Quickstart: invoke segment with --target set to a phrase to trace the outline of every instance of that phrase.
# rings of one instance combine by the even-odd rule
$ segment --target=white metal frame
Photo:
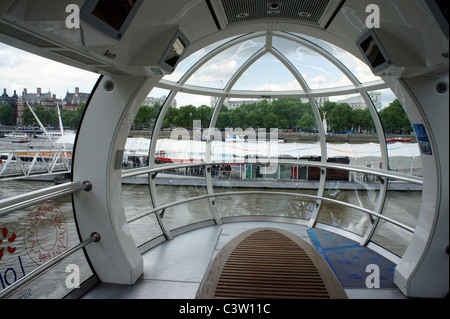
[[[268,31],[251,33],[234,39],[214,49],[203,57],[187,71],[177,83],[164,80],[160,82],[163,87],[172,91],[168,102],[163,107],[165,112],[178,92],[205,94],[220,96],[211,119],[206,148],[206,162],[210,161],[209,155],[211,150],[211,137],[223,103],[226,97],[236,96],[243,97],[251,92],[233,92],[232,88],[237,81],[251,65],[266,53],[270,53],[284,65],[294,77],[302,88],[303,92],[292,92],[292,94],[302,95],[309,99],[316,121],[319,132],[319,137],[321,144],[321,160],[324,164],[327,160],[327,154],[325,133],[322,124],[322,118],[314,98],[317,94],[312,91],[298,70],[273,44],[273,37],[276,36],[306,47],[328,60],[340,70],[352,83],[354,87],[343,90],[356,90],[362,97],[368,106],[374,122],[380,143],[382,169],[388,168],[388,162],[387,147],[384,135],[384,130],[373,102],[367,92],[373,90],[387,87],[384,82],[362,84],[347,67],[331,54],[319,46],[297,35],[276,31]],[[252,55],[234,74],[222,90],[207,88],[189,87],[186,83],[205,63],[226,50],[245,41],[266,35],[266,43],[264,47]],[[321,168],[320,181],[318,191],[319,198],[316,203],[314,212],[308,226],[314,228],[321,206],[321,199],[325,191],[326,173],[326,168]],[[382,179],[382,185],[376,206],[376,214],[381,214],[383,209],[388,187],[388,179]],[[363,238],[361,245],[367,245],[377,226],[379,219],[372,219],[372,224]],[[206,176],[207,191],[210,196],[214,191],[212,185],[211,172],[207,169]],[[221,223],[219,218],[215,212],[213,197],[209,197],[211,209],[217,224]],[[283,96],[290,94],[286,92],[270,92],[271,96]],[[150,160],[152,164],[156,145],[156,141],[150,151]],[[258,97],[265,96],[268,92],[252,92]],[[151,183],[151,193],[156,191],[153,180]],[[326,95],[337,94],[329,89]],[[155,127],[154,135],[159,133],[159,127]],[[323,89],[319,94],[324,94]],[[158,122],[162,123],[163,118]],[[152,139],[156,140],[157,136]]]

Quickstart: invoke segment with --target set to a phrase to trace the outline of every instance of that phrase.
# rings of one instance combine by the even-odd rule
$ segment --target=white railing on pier
[[[22,178],[36,175],[62,173],[70,173],[72,161],[72,151],[61,149],[57,150],[53,149],[51,150],[9,150],[4,152],[0,152],[1,157],[0,162],[0,179]]]

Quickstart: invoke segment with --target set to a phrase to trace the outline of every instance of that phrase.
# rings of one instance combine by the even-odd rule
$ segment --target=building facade
[[[70,93],[68,90],[64,99],[57,98],[56,94],[52,94],[51,92],[42,92],[42,88],[37,88],[36,92],[29,92],[27,88],[24,88],[21,95],[17,95],[16,90],[12,96],[9,96],[6,89],[0,97],[0,105],[5,104],[9,104],[12,106],[13,110],[11,125],[18,126],[23,125],[23,114],[25,109],[29,106],[34,107],[41,104],[46,109],[56,109],[57,104],[62,109],[76,111],[84,103],[86,103],[90,95],[89,93],[81,93],[78,87],[75,88],[75,93]]]
[[[0,105],[8,104],[11,105],[13,113],[12,115],[11,124],[13,124],[17,123],[17,117],[18,101],[18,97],[16,91],[13,92],[15,93],[11,96],[8,95],[6,89],[4,89],[4,91],[2,95],[0,97]]]
[[[77,86],[75,89],[75,93],[71,93],[67,90],[66,96],[62,101],[62,109],[66,110],[77,111],[81,104],[86,104],[89,98],[90,94],[91,93],[81,93],[79,88]]]
[[[167,98],[167,96],[163,96],[158,98],[152,97],[147,97],[144,101],[143,105],[151,106],[152,107],[157,103],[160,105],[164,105],[165,102]],[[177,106],[177,102],[174,98],[171,104],[171,107],[176,108]]]
[[[361,95],[357,95],[359,96],[350,97],[346,99],[340,100],[337,101],[337,104],[341,104],[345,103],[349,105],[352,109],[363,109],[367,108],[367,106],[364,100]],[[381,92],[371,92],[369,94],[375,106],[378,111],[381,110],[382,106],[381,96]]]

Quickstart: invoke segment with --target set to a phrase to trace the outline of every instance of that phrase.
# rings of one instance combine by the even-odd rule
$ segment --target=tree
[[[272,102],[270,106],[270,111],[277,115],[279,119],[279,124],[281,128],[290,129],[294,129],[297,125],[298,120],[300,120],[303,114],[312,113],[312,111],[309,105],[304,105],[300,99],[279,99]]]
[[[59,126],[58,114],[56,108],[49,109],[45,109],[42,105],[38,105],[32,108],[34,112],[44,126]],[[37,122],[34,117],[29,108],[25,108],[23,114],[23,123],[26,125],[37,125]]]
[[[365,111],[367,110],[368,112],[368,109],[355,109],[351,111],[352,128],[356,131],[360,132],[365,129],[366,129],[367,124],[366,121]]]
[[[368,108],[364,110],[363,116],[364,120],[364,125],[362,128],[368,132],[370,132],[370,133],[376,130],[375,124],[371,114]]]
[[[212,116],[213,110],[214,109],[210,107],[205,105],[201,105],[196,111],[197,119],[199,119],[201,122],[201,126],[204,128],[209,127],[210,120]]]
[[[337,103],[328,101],[325,101],[323,105],[319,108],[322,118],[324,113],[329,114],[330,114],[337,105]]]
[[[29,108],[28,107],[23,110],[22,118],[24,126],[25,125],[35,125],[36,123],[36,122]]]
[[[228,109],[224,104],[221,109],[216,123],[216,127],[220,129],[224,129],[232,126],[231,123],[231,117],[230,113]]]
[[[262,123],[264,123],[264,111],[263,111],[259,109],[253,109],[252,111],[248,112],[245,116],[245,126],[246,128],[250,127],[256,130],[259,127],[269,128],[273,126],[268,127],[264,125],[267,125]]]
[[[139,127],[150,127],[152,121],[154,109],[153,107],[146,105],[142,105],[139,110],[133,122],[134,126]]]
[[[180,110],[176,108],[170,107],[169,107],[166,113],[163,123],[163,128],[172,128],[175,124],[175,118],[177,117],[180,112]]]
[[[44,126],[59,126],[59,123],[58,116],[56,108],[45,108],[41,105],[36,105],[33,109],[36,115]]]
[[[404,130],[408,132],[412,130],[410,122],[400,102],[396,99],[387,107],[379,112],[380,117],[384,128],[386,132],[400,133]]]
[[[348,130],[352,128],[352,116],[351,118],[352,110],[348,104],[344,103],[338,105],[332,109],[330,113],[328,113],[327,120],[330,125],[332,130],[339,131]]]
[[[279,120],[277,115],[271,112],[272,113],[268,113],[263,119],[263,127],[267,129],[274,128],[278,128],[279,126]]]
[[[236,108],[231,110],[231,126],[234,128],[242,128],[242,129],[246,128],[245,113],[241,108]]]
[[[197,112],[197,108],[195,106],[191,105],[180,107],[178,115],[175,117],[173,122],[176,126],[186,128],[193,128],[193,122],[194,120],[198,120]]]
[[[64,127],[67,128],[76,128],[78,125],[80,118],[79,112],[70,110],[63,110],[65,109],[61,110],[61,119]]]
[[[300,120],[297,121],[297,127],[304,131],[309,131],[313,130],[316,126],[316,122],[314,117],[310,114],[306,113],[305,115],[304,113]]]
[[[0,124],[5,125],[13,125],[13,109],[11,105],[7,103],[0,106]]]

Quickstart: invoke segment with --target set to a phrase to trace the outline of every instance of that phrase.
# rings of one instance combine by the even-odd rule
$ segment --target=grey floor
[[[242,222],[209,227],[183,234],[154,248],[143,254],[144,268],[144,274],[134,286],[128,286],[105,284],[99,284],[82,297],[86,299],[194,299],[201,282],[210,262],[218,251],[230,240],[246,230],[259,227],[273,227],[283,229],[295,234],[312,245],[305,226],[291,224],[255,222]],[[346,289],[347,294],[350,299],[396,299],[405,297],[396,289]]]

